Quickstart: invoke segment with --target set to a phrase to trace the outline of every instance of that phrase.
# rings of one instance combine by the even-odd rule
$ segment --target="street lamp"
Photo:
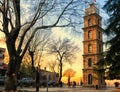
[[[39,80],[40,82],[39,78],[40,80],[39,76],[40,78],[39,73],[39,68],[37,66],[36,71],[36,92],[39,92]]]
[[[48,92],[48,74],[46,70],[46,66],[45,68],[46,78],[47,78],[46,87],[47,87],[46,92]]]

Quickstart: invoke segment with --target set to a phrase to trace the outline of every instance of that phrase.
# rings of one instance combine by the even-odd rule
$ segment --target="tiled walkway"
[[[73,88],[64,87],[62,88],[48,88],[48,92],[116,92],[116,89],[114,87],[106,88],[108,89],[97,90],[94,88],[85,88],[81,87]],[[35,92],[35,88],[26,88],[22,89],[25,90]],[[39,91],[42,92],[47,92],[47,88],[40,88]]]
[[[108,87],[107,89],[96,90],[95,88],[84,88],[84,87],[77,87],[77,88],[68,88],[68,87],[63,87],[63,88],[48,88],[48,92],[116,92],[116,88],[113,87]],[[21,90],[21,92],[24,92],[25,91],[25,92],[35,92],[35,88],[29,87],[29,88],[20,88],[18,87],[18,90]],[[39,88],[39,92],[47,92],[47,88]],[[0,91],[2,91],[4,89],[3,87],[0,87]],[[23,90],[25,90],[23,91]]]

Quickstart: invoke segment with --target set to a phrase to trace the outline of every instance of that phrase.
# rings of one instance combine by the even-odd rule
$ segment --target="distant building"
[[[8,65],[4,63],[4,54],[6,50],[4,49],[6,48],[0,48],[0,75],[4,75],[6,70],[7,70]]]
[[[42,76],[48,76],[48,80],[57,80],[57,73],[55,72],[53,72],[42,70],[41,71]]]
[[[44,85],[44,83],[46,83],[48,81],[57,81],[58,79],[58,73],[54,72],[46,71],[46,69],[40,69],[39,73],[40,71],[40,84]]]

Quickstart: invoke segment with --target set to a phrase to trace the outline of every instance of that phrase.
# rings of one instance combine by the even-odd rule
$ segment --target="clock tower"
[[[103,45],[102,32],[103,30],[101,24],[102,19],[100,15],[99,14],[99,10],[95,5],[94,3],[91,3],[89,8],[85,9],[84,23],[83,34],[84,32],[83,48],[83,79],[84,85],[82,86],[92,86],[99,85],[99,82],[100,80],[102,84],[104,82],[102,81],[99,79],[98,80],[98,75],[94,73],[93,68],[95,63],[96,64],[102,57],[103,59],[102,51],[103,53]]]

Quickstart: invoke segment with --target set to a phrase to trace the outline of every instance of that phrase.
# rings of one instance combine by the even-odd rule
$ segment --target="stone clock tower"
[[[84,50],[83,55],[83,79],[84,85],[82,86],[91,86],[100,85],[98,84],[100,80],[99,81],[98,77],[93,71],[94,64],[98,62],[101,58],[103,58],[102,54],[103,50],[103,43],[102,34],[103,28],[102,30],[101,23],[102,19],[100,15],[99,14],[99,10],[95,5],[94,3],[91,3],[89,8],[85,9],[84,24],[83,32],[84,34],[83,49]],[[102,81],[101,82],[102,84]]]

